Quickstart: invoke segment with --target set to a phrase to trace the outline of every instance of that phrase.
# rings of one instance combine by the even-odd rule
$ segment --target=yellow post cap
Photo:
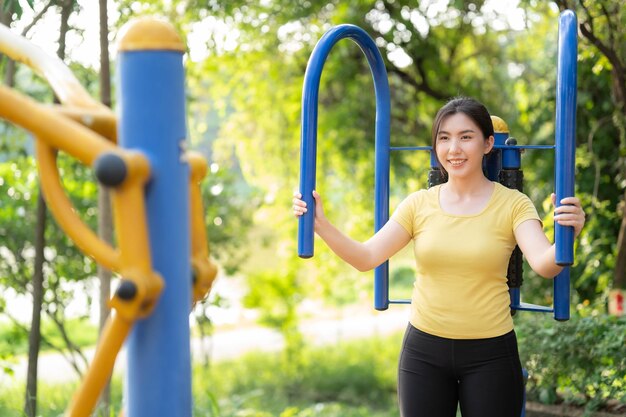
[[[168,22],[153,18],[140,18],[128,22],[121,30],[121,34],[118,46],[118,51],[162,50],[169,50],[185,52],[185,46],[174,27]]]
[[[509,128],[507,124],[504,120],[497,116],[492,115],[491,118],[495,133],[509,133]]]

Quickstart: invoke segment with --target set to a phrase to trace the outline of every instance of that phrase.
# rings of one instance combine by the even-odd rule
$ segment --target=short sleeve
[[[416,206],[415,201],[416,195],[415,193],[410,195],[401,202],[391,217],[391,220],[393,220],[402,226],[409,234],[413,239],[414,235],[414,222]]]
[[[514,230],[522,223],[527,220],[537,219],[541,224],[541,220],[535,207],[529,197],[524,194],[520,192],[514,200],[512,215],[512,219],[513,229]]]

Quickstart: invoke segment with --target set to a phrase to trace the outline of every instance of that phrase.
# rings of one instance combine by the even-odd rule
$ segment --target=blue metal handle
[[[376,96],[376,124],[375,143],[376,149],[389,147],[390,117],[390,104],[389,89],[386,70],[383,60],[372,38],[363,30],[357,26],[345,24],[334,27],[324,34],[315,47],[309,60],[304,79],[302,105],[300,189],[304,200],[310,209],[299,219],[298,253],[300,257],[307,258],[313,256],[313,247],[314,201],[311,193],[315,188],[316,166],[317,118],[319,85],[324,64],[332,47],[340,40],[344,38],[350,38],[361,48],[367,59],[373,76]],[[385,182],[388,184],[389,158],[380,158],[376,152],[376,187]],[[376,219],[376,230],[383,226],[388,218],[388,208],[386,218]]]
[[[568,9],[561,14],[559,22],[556,111],[556,136],[555,140],[556,148],[556,205],[560,206],[560,200],[566,197],[574,196],[575,142],[577,86],[577,24],[576,15]],[[571,265],[573,261],[573,251],[574,231],[572,226],[561,226],[557,224],[555,228],[556,252],[556,260],[558,265]]]
[[[390,131],[390,95],[387,74],[383,59],[372,38],[363,30],[357,26],[345,24],[334,27],[324,34],[315,47],[309,60],[304,80],[302,103],[301,149],[300,191],[303,199],[307,204],[308,212],[299,218],[298,241],[298,255],[303,258],[311,258],[314,252],[314,213],[315,204],[311,193],[315,189],[316,169],[317,113],[319,87],[323,66],[332,47],[341,39],[348,38],[356,42],[367,58],[374,81],[376,100],[375,149],[375,231],[379,230],[387,221],[389,216],[389,153]],[[385,310],[388,306],[388,261],[375,270],[375,308]]]
[[[577,87],[577,21],[575,13],[567,9],[560,16],[559,25],[556,112],[556,136],[555,140],[556,152],[556,205],[559,206],[561,199],[574,195],[575,145]],[[570,295],[570,283],[569,268],[565,268],[555,279],[554,286],[554,318],[561,321],[569,319],[570,315],[569,299]],[[570,226],[555,225],[556,263],[563,266],[572,265],[574,258],[574,229]]]

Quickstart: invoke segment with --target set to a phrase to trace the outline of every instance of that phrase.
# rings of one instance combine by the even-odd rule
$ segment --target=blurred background
[[[558,14],[567,7],[577,11],[579,22],[576,188],[587,213],[587,223],[576,245],[576,263],[572,268],[572,319],[565,324],[537,314],[518,313],[515,318],[524,366],[529,370],[529,407],[548,407],[586,412],[626,416],[626,320],[617,303],[626,285],[626,3],[622,0],[551,1],[359,0],[228,0],[2,0],[0,21],[53,55],[61,57],[91,94],[115,110],[116,42],[121,27],[135,16],[157,16],[172,22],[189,47],[185,56],[189,147],[203,153],[211,166],[203,190],[211,252],[221,269],[209,299],[196,306],[190,317],[195,365],[194,412],[197,416],[366,417],[397,416],[395,384],[397,356],[409,312],[404,306],[377,313],[373,308],[373,273],[361,273],[345,265],[318,240],[314,259],[302,260],[296,256],[297,223],[290,211],[292,193],[298,188],[301,94],[307,60],[318,39],[335,24],[353,23],[373,36],[386,62],[392,97],[392,146],[430,145],[430,126],[438,107],[456,95],[474,96],[505,121],[519,144],[553,144],[554,132]],[[61,416],[95,345],[109,292],[116,279],[79,252],[47,213],[39,192],[32,136],[2,121],[0,131],[0,416]],[[327,217],[355,239],[365,240],[373,233],[375,96],[369,69],[360,49],[348,40],[334,46],[324,70],[320,90],[317,188],[324,197]],[[65,188],[84,221],[110,237],[108,202],[89,169],[60,154],[59,163]],[[554,158],[552,152],[528,151],[522,157],[526,192],[537,206],[549,236],[553,226],[549,197],[553,189]],[[428,153],[392,153],[391,210],[411,192],[427,186]],[[55,101],[48,84],[26,67],[1,56],[0,67],[4,83],[44,103]],[[409,298],[414,277],[413,255],[409,247],[391,260],[391,298]],[[551,305],[552,285],[525,267],[523,301]],[[119,369],[97,415],[117,415],[121,404],[123,360],[118,360]],[[39,371],[27,372],[28,364],[39,361]]]

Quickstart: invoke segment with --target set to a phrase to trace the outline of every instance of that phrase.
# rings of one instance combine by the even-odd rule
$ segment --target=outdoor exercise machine
[[[389,220],[389,195],[390,151],[430,151],[429,187],[446,181],[438,165],[435,154],[430,146],[394,147],[390,146],[390,95],[387,75],[383,59],[374,41],[363,29],[353,25],[339,25],[327,31],[317,43],[308,62],[303,85],[301,135],[300,193],[310,209],[299,218],[298,237],[298,256],[309,259],[314,253],[314,200],[312,196],[316,180],[317,119],[319,85],[324,64],[333,46],[341,39],[348,38],[354,41],[366,56],[374,81],[376,102],[375,143],[375,233]],[[555,130],[555,144],[546,146],[532,145],[518,145],[516,140],[509,137],[509,128],[502,119],[493,116],[495,135],[494,150],[485,162],[484,169],[489,179],[521,191],[523,187],[523,172],[521,168],[521,152],[525,149],[550,149],[555,151],[555,189],[557,207],[563,198],[574,195],[575,141],[577,58],[577,20],[574,12],[566,10],[559,17]],[[517,246],[512,254],[507,272],[512,314],[517,310],[552,313],[555,320],[564,321],[570,319],[570,275],[569,266],[573,264],[574,227],[555,225],[556,263],[565,267],[554,279],[553,294],[553,307],[545,307],[521,302],[520,288],[522,284],[522,254]],[[387,310],[390,304],[411,304],[409,299],[389,300],[389,261],[375,268],[374,287],[374,307],[378,310]],[[525,393],[521,417],[525,416]],[[528,376],[524,369],[524,381]]]
[[[316,177],[316,160],[318,95],[322,69],[332,47],[342,38],[349,38],[359,46],[367,58],[374,81],[376,101],[375,149],[375,174],[374,231],[378,231],[389,220],[389,195],[390,151],[427,151],[431,153],[430,159],[429,186],[441,183],[445,180],[430,146],[394,147],[390,145],[390,98],[388,80],[383,58],[371,37],[362,29],[353,25],[339,25],[326,32],[315,46],[308,63],[304,79],[302,103],[300,192],[308,207],[314,207],[315,203],[311,193],[315,189]],[[577,59],[577,24],[575,14],[570,10],[562,12],[559,20],[557,76],[556,128],[554,145],[519,145],[509,134],[507,124],[499,118],[493,125],[496,129],[494,150],[487,160],[484,168],[490,180],[500,182],[508,187],[521,190],[523,185],[523,173],[521,169],[521,152],[525,149],[550,149],[555,151],[555,187],[557,207],[562,198],[574,195],[575,132]],[[545,307],[521,302],[520,289],[522,282],[522,256],[518,248],[513,252],[508,272],[512,311],[520,310],[552,313],[555,319],[561,321],[568,320],[570,316],[570,284],[569,267],[573,262],[574,227],[555,224],[556,263],[565,267],[554,280],[554,307]],[[412,300],[389,300],[389,261],[375,268],[374,289],[374,307],[378,310],[386,310],[390,304],[409,304]],[[314,210],[310,209],[299,218],[298,241],[298,255],[303,258],[311,258],[314,252]]]
[[[129,23],[119,43],[118,68],[118,91],[119,120],[111,110],[92,99],[61,60],[48,54],[0,24],[0,51],[15,60],[25,63],[46,79],[61,102],[61,106],[45,106],[10,88],[0,85],[0,117],[30,132],[35,138],[40,183],[48,205],[57,222],[82,251],[121,276],[120,284],[109,302],[113,312],[104,329],[93,360],[66,414],[71,417],[89,417],[103,389],[111,375],[117,355],[128,335],[125,415],[129,417],[177,416],[190,417],[192,413],[189,315],[193,302],[203,299],[208,294],[218,269],[210,260],[199,184],[207,172],[207,163],[201,155],[185,150],[186,126],[183,57],[185,46],[174,29],[167,23],[151,19],[142,19]],[[97,179],[111,190],[117,248],[103,241],[80,220],[63,189],[56,162],[58,152],[63,152],[94,168]]]

